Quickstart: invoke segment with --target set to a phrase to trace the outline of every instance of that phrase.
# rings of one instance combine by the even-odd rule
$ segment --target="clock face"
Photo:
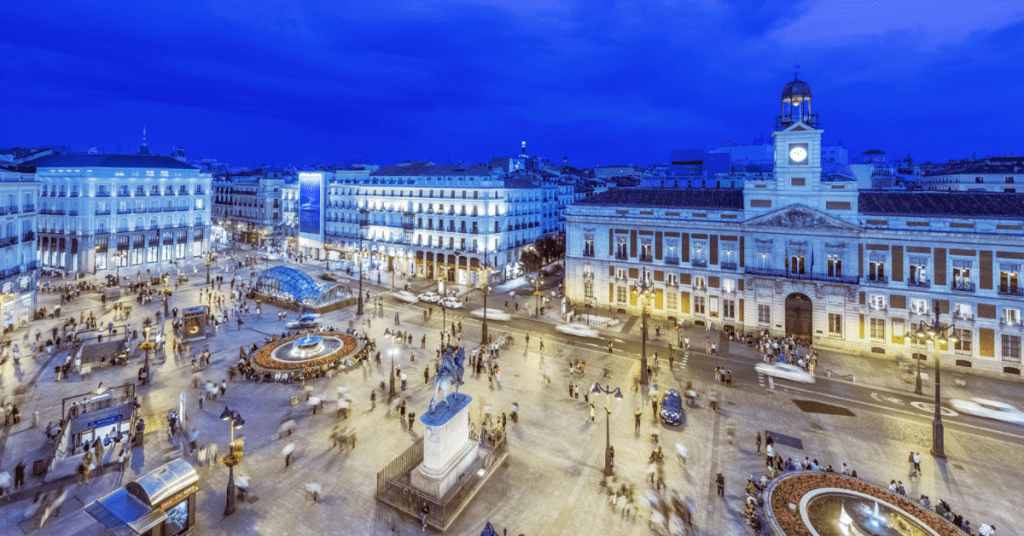
[[[791,160],[795,162],[802,162],[806,160],[807,156],[807,150],[803,147],[798,146],[791,148],[789,155]]]

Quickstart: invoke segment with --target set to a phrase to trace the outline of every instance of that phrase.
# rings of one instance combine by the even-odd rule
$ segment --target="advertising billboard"
[[[314,235],[318,237],[322,235],[324,226],[322,217],[323,213],[324,173],[299,173],[299,235]]]

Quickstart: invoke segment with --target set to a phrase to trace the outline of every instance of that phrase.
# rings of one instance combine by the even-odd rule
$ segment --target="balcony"
[[[19,211],[18,206],[14,205],[16,206],[11,206],[7,207],[7,212],[10,214],[17,214]]]
[[[954,320],[970,322],[973,322],[974,318],[974,314],[965,314],[958,311],[954,311],[952,316]]]
[[[679,265],[680,261],[679,257],[665,257],[664,260],[665,264],[670,265]]]
[[[69,210],[68,215],[71,216],[78,216],[79,214],[79,210],[75,209],[71,209],[73,210]]]
[[[413,230],[416,228],[414,223],[410,222],[403,222],[401,227],[405,230]]]
[[[737,263],[733,262],[724,262],[720,263],[720,268],[724,270],[735,270],[738,268]]]
[[[97,210],[94,215],[101,216],[110,215],[112,210],[108,209],[103,209],[101,210]]]
[[[883,275],[878,275],[880,276],[869,277],[865,279],[865,283],[878,284],[883,285],[887,285],[889,282],[888,278]]]
[[[78,191],[73,191],[70,193],[70,197],[74,197],[75,198],[80,197],[80,195]]]
[[[1012,286],[1004,286],[1000,285],[998,292],[1000,295],[1019,296],[1024,296],[1024,287]]]
[[[615,253],[614,258],[620,260],[626,260],[628,259],[628,255],[624,252],[619,252]]]
[[[795,274],[783,269],[765,268],[746,266],[743,273],[751,275],[777,277],[798,280],[809,280],[856,285],[859,281],[858,276],[831,276],[824,274]]]
[[[592,258],[596,255],[594,255],[594,251],[592,249],[590,250],[584,250],[582,254],[583,257],[588,257]]]
[[[120,209],[120,207],[117,211],[117,214],[122,215],[127,214],[131,214],[132,210],[130,208]]]
[[[13,267],[0,271],[0,277],[4,278],[13,276],[21,273],[21,267]]]
[[[0,248],[12,246],[18,243],[18,236],[11,236],[9,237],[0,238]]]
[[[653,256],[648,254],[648,255],[641,254],[638,258],[640,262],[650,263],[654,260]]]
[[[926,280],[916,279],[908,279],[907,283],[909,287],[928,288],[931,286],[930,282]]]
[[[37,268],[38,266],[38,261],[33,261],[29,263],[28,262],[26,269],[27,270],[33,270]]]
[[[951,285],[951,290],[962,292],[975,292],[975,284],[971,281],[954,281]]]
[[[30,231],[23,234],[22,241],[25,242],[30,242],[35,240],[36,236],[34,232]]]
[[[5,207],[0,207],[0,215],[4,215],[8,214],[8,209]]]
[[[706,268],[708,265],[708,263],[706,259],[695,259],[691,260],[691,266],[694,267]]]
[[[95,197],[111,197],[111,192],[107,191],[100,191],[95,194]]]
[[[31,212],[35,212],[35,208],[33,204],[26,204],[24,208],[24,212],[28,213]]]

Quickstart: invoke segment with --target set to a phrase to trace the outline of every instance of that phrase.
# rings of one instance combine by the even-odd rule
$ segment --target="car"
[[[802,383],[815,383],[815,379],[813,375],[806,371],[801,367],[795,365],[782,363],[771,365],[764,363],[759,363],[754,367],[757,372],[765,375]]]
[[[678,392],[674,389],[670,389],[662,396],[660,416],[662,422],[671,425],[677,425],[681,424],[682,415],[683,411],[681,398]]]
[[[996,401],[978,398],[974,398],[969,400],[959,399],[954,399],[950,402],[954,409],[962,413],[993,419],[1020,425],[1024,425],[1024,412],[1008,404]]]
[[[321,315],[314,313],[302,313],[297,320],[291,321],[286,324],[289,329],[316,329],[319,325],[319,320]]]
[[[433,292],[429,292],[419,295],[419,300],[430,303],[436,303],[440,299],[439,295]]]
[[[451,309],[457,309],[462,307],[463,303],[459,298],[453,297],[445,297],[438,302],[444,307]]]
[[[409,303],[414,303],[418,301],[418,297],[412,293],[404,290],[394,292],[394,296],[400,300]]]
[[[555,330],[564,333],[575,336],[591,338],[596,338],[600,337],[600,333],[592,327],[582,324],[573,323],[569,324],[560,324],[555,326]]]

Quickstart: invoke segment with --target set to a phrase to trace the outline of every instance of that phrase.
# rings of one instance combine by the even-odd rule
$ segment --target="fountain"
[[[280,340],[269,344],[254,354],[253,365],[264,372],[276,372],[329,365],[355,356],[363,345],[347,334],[338,332],[313,333]]]

